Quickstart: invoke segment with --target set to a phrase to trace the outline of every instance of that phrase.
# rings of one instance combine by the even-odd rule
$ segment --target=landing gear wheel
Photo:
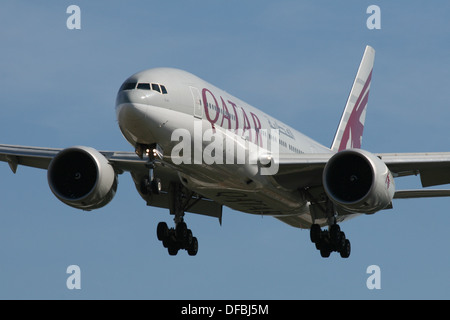
[[[189,248],[192,244],[193,240],[193,234],[191,230],[189,229],[188,228],[187,233],[185,240],[185,247]]]
[[[177,254],[179,250],[179,248],[175,246],[170,246],[169,245],[168,250],[169,255],[173,256],[177,255]]]
[[[176,225],[176,236],[178,240],[184,242],[187,236],[187,231],[188,231],[186,223],[182,222],[181,222]]]
[[[336,244],[339,243],[341,230],[340,231],[340,227],[338,224],[334,224],[330,226],[330,231],[329,229],[331,241]]]
[[[175,228],[169,228],[165,222],[160,222],[157,227],[157,236],[158,240],[162,241],[163,246],[168,249],[168,253],[173,256],[177,254],[180,249],[186,250],[190,256],[195,256],[198,251],[198,242],[197,238],[193,236],[192,230],[188,229],[185,222],[179,222]]]
[[[320,241],[321,235],[321,230],[320,225],[316,224],[313,224],[311,227],[310,232],[310,236],[311,242],[316,243],[317,243]]]
[[[144,178],[143,178],[140,184],[140,192],[145,195],[154,194],[159,195],[162,189],[162,184],[160,179],[158,178],[153,178],[151,181],[148,176]]]
[[[158,178],[153,178],[153,179],[150,183],[150,189],[152,193],[157,195],[161,193],[160,192],[162,188],[161,180]]]
[[[341,249],[340,254],[342,258],[347,258],[349,257],[351,252],[351,247],[350,242],[347,238],[344,242],[344,246]]]
[[[145,195],[146,195],[150,194],[151,190],[150,185],[151,184],[149,178],[150,177],[144,177],[140,183],[140,192]]]
[[[318,224],[314,224],[311,226],[310,233],[311,240],[315,245],[317,250],[319,250],[322,257],[327,259],[333,251],[339,252],[342,258],[348,258],[351,252],[351,248],[350,241],[346,237],[345,233],[341,231],[340,227],[336,224],[331,225],[328,230],[322,230]]]
[[[193,237],[192,240],[191,244],[187,250],[189,255],[191,256],[195,256],[197,254],[198,250],[198,241],[196,237]]]
[[[320,253],[322,258],[328,258],[330,256],[331,252],[330,250],[326,248],[322,248],[321,250],[320,248]]]
[[[158,240],[163,241],[167,238],[168,238],[169,234],[169,229],[166,223],[164,222],[160,222],[157,227],[157,236]]]
[[[337,244],[337,249],[340,253],[342,251],[346,244],[345,245],[346,241],[346,237],[344,232],[340,232],[339,240]]]

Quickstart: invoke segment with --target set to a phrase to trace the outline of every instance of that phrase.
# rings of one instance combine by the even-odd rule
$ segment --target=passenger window
[[[122,86],[119,90],[119,91],[126,90],[130,90],[135,89],[137,83],[135,82],[127,82],[122,85]]]
[[[158,84],[152,83],[151,86],[152,86],[152,90],[157,91],[161,93],[160,88]]]
[[[150,84],[148,83],[140,83],[137,85],[137,89],[148,90],[150,90]]]
[[[167,94],[167,91],[164,85],[160,85],[162,93],[165,94]]]

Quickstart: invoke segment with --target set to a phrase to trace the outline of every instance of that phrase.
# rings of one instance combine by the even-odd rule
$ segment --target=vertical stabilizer
[[[350,148],[361,148],[362,137],[363,133],[367,105],[374,61],[375,51],[372,47],[366,46],[365,51],[356,76],[336,133],[332,144],[331,149],[336,152]]]

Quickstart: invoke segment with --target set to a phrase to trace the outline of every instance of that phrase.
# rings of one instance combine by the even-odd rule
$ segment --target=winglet
[[[365,120],[367,103],[368,99],[375,54],[375,50],[371,46],[366,46],[365,51],[356,76],[336,133],[332,144],[331,149],[336,152],[350,148],[361,148],[361,144]]]

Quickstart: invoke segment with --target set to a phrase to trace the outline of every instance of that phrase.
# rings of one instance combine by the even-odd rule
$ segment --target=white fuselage
[[[331,153],[331,150],[254,107],[199,78],[182,70],[167,68],[156,68],[134,74],[125,81],[118,93],[116,103],[116,109],[119,126],[124,136],[132,145],[157,143],[163,148],[165,161],[177,164],[176,168],[179,173],[180,181],[191,190],[236,210],[254,214],[268,215],[285,218],[291,215],[300,216],[304,222],[299,226],[308,228],[312,221],[309,210],[309,203],[300,192],[284,189],[277,184],[270,174],[260,174],[257,163],[259,154],[316,153]]]

